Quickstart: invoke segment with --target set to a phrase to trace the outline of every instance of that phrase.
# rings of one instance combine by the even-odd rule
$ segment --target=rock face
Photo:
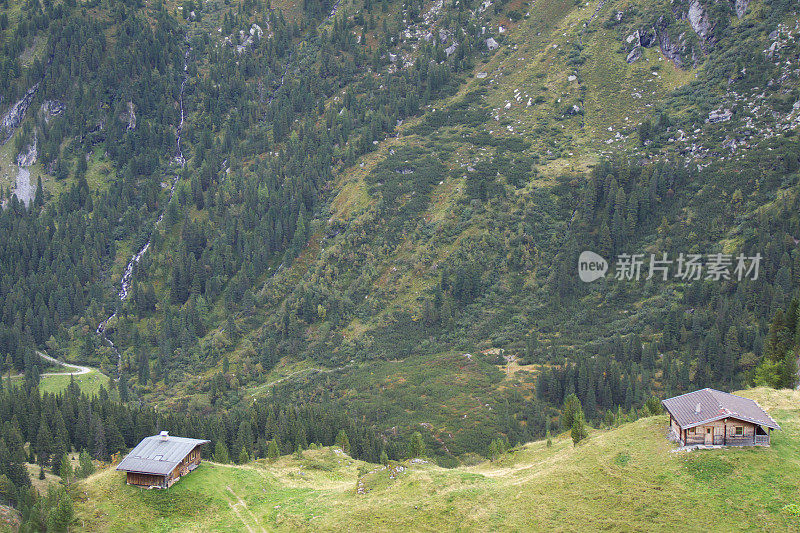
[[[748,5],[749,7],[750,0],[735,0],[735,11],[738,18],[741,19],[746,12]]]
[[[30,106],[40,84],[36,83],[27,91],[23,97],[10,108],[0,123],[0,144],[5,144],[10,138],[15,128],[19,126],[24,118],[25,114]]]
[[[38,142],[38,138],[34,130],[33,142],[28,146],[26,151],[19,153],[17,157],[17,162],[18,166],[23,167],[27,167],[32,165],[36,162],[38,154],[37,146]]]
[[[680,68],[696,65],[700,57],[706,54],[709,48],[713,46],[717,39],[715,32],[717,20],[709,14],[707,7],[711,0],[671,0],[672,14],[660,16],[652,26],[646,26],[637,28],[625,38],[625,47],[627,51],[626,61],[631,64],[642,56],[639,47],[649,48],[658,44],[664,56]],[[738,17],[743,17],[751,0],[713,0],[717,1],[728,1]],[[697,41],[687,37],[688,27],[697,35]]]
[[[713,28],[705,11],[698,0],[691,0],[687,14],[687,18],[691,26],[702,42],[710,41],[713,36],[712,30]]]
[[[668,59],[674,63],[677,67],[682,68],[684,64],[682,57],[682,53],[685,49],[685,33],[681,33],[675,41],[671,39],[667,31],[663,31],[658,34],[659,44],[663,55]]]
[[[656,33],[654,28],[644,28],[637,30],[640,45],[646,48],[653,46],[657,43]]]
[[[47,100],[42,104],[41,108],[41,112],[44,116],[46,122],[55,117],[62,115],[66,109],[65,104],[59,100]]]
[[[127,130],[132,131],[136,129],[136,120],[135,107],[132,101],[127,102],[128,114],[128,119]]]

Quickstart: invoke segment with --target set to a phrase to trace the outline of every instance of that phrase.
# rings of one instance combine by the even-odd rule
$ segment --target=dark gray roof
[[[165,439],[158,435],[144,438],[120,463],[115,470],[161,475],[169,474],[196,446],[210,442],[211,441],[179,437],[169,436]]]
[[[663,400],[662,405],[676,420],[681,428],[689,428],[725,418],[733,418],[751,422],[763,426],[774,429],[780,429],[779,425],[753,400],[713,389],[704,389]]]

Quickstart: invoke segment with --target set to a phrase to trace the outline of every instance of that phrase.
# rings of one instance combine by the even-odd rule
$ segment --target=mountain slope
[[[41,146],[34,173],[54,173],[28,215],[17,203],[4,212],[3,294],[2,350],[19,370],[36,364],[30,350],[44,344],[53,355],[98,366],[121,383],[115,397],[203,415],[246,405],[253,397],[273,395],[280,402],[331,404],[399,441],[422,424],[429,447],[450,464],[468,452],[484,453],[492,439],[502,435],[517,443],[542,436],[566,396],[575,391],[595,423],[613,411],[638,409],[650,394],[662,396],[709,385],[730,389],[755,382],[788,387],[793,380],[798,306],[791,301],[800,281],[797,109],[797,12],[791,2],[509,2],[282,2],[280,6],[193,2],[132,8],[121,2],[23,7],[40,17],[36,26],[22,25],[16,14],[3,32],[11,77],[3,88],[9,105],[42,78],[45,83],[3,150],[7,164]],[[595,250],[612,262],[619,253],[763,254],[759,280],[603,280],[586,287],[575,275],[581,250]],[[67,104],[62,116],[50,117],[52,98]],[[99,50],[114,50],[116,59],[100,64]],[[137,68],[130,77],[122,67],[129,56]],[[48,68],[45,51],[59,54]],[[101,89],[113,73],[113,92]],[[140,33],[148,46],[134,47]]]
[[[671,453],[673,445],[665,439],[666,417],[649,417],[611,430],[593,431],[589,439],[574,448],[567,435],[555,439],[550,449],[541,441],[522,446],[495,461],[446,470],[417,460],[390,464],[389,469],[353,460],[336,449],[306,450],[302,459],[285,457],[273,463],[263,461],[237,466],[207,463],[167,491],[146,491],[124,485],[124,476],[108,468],[77,486],[87,494],[75,505],[82,530],[109,531],[135,529],[145,524],[154,531],[192,531],[212,529],[222,531],[378,529],[469,530],[530,530],[623,529],[657,531],[673,530],[677,522],[690,532],[711,526],[713,530],[745,529],[794,530],[799,524],[791,511],[797,500],[799,416],[797,391],[754,389],[742,393],[759,401],[784,428],[774,433],[772,447]]]

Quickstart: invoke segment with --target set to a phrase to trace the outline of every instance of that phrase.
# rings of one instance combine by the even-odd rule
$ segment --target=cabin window
[[[736,426],[734,429],[734,435],[737,436],[744,436],[744,427],[740,426]]]
[[[690,434],[696,434],[696,428],[690,428],[689,431]]]

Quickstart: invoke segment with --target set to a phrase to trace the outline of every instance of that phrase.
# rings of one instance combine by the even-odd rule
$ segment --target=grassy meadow
[[[90,396],[96,395],[102,386],[109,391],[109,377],[102,373],[98,370],[93,368],[90,373],[74,376],[73,378],[82,392]],[[66,389],[70,382],[70,375],[66,374],[60,375],[55,375],[45,376],[41,378],[39,387],[42,392],[58,393]]]
[[[124,475],[111,469],[100,471],[76,487],[77,531],[332,531],[347,530],[482,531],[579,530],[668,531],[679,525],[683,530],[742,530],[797,531],[800,519],[790,511],[800,498],[800,392],[756,389],[742,393],[759,401],[784,428],[773,434],[773,447],[677,452],[666,438],[666,416],[648,417],[615,429],[590,431],[590,438],[575,448],[567,434],[555,437],[551,448],[544,442],[529,443],[495,461],[447,469],[416,460],[390,464],[388,468],[351,459],[335,447],[304,451],[302,459],[287,455],[272,463],[262,460],[244,465],[222,465],[205,461],[200,468],[167,491],[145,490],[124,485]]]

